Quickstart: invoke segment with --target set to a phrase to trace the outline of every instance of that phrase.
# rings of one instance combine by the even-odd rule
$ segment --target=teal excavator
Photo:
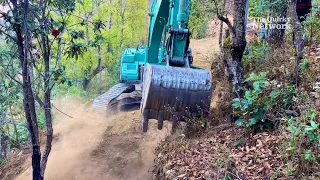
[[[179,122],[190,118],[190,114],[198,114],[207,117],[210,107],[210,102],[212,90],[212,78],[210,72],[192,65],[193,61],[191,48],[189,47],[191,32],[188,28],[188,22],[191,9],[191,0],[153,0],[150,6],[150,10],[149,14],[150,18],[148,44],[146,47],[127,48],[123,51],[120,64],[120,82],[105,93],[96,98],[93,103],[93,108],[105,111],[118,109],[122,110],[126,110],[134,108],[139,108],[141,112],[142,126],[143,132],[148,131],[148,123],[149,119],[154,119],[158,120],[158,129],[162,129],[164,120],[172,121],[172,132],[174,132]]]

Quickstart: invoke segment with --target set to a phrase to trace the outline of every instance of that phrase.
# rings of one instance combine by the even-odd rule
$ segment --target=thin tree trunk
[[[125,1],[121,0],[121,12],[120,14],[122,25],[120,32],[120,42],[119,46],[121,50],[122,48],[124,39],[123,35],[124,37],[124,32],[125,18],[124,20],[125,16],[124,18],[125,12],[125,7],[124,2]]]
[[[83,89],[84,91],[88,91],[90,82],[91,82],[91,79],[87,78],[84,78],[83,83]]]
[[[292,7],[291,11],[292,15],[291,14],[292,18],[293,34],[293,39],[296,56],[295,58],[294,71],[292,78],[292,83],[297,85],[298,87],[299,83],[299,73],[300,69],[299,65],[302,58],[303,58],[304,52],[303,53],[304,48],[303,29],[298,17],[296,7],[297,0],[291,0],[290,7]]]
[[[15,138],[16,144],[19,149],[20,146],[19,133],[18,132],[16,124],[13,117],[12,108],[10,104],[10,109],[11,123],[12,123],[14,128]]]
[[[61,37],[58,39],[58,43],[57,43],[59,48],[58,49],[56,62],[56,66],[59,67],[61,62],[63,51],[64,45],[60,42],[62,42],[62,38]]]
[[[29,1],[25,0],[23,10],[24,10],[23,15],[23,21],[22,25],[24,26],[24,34],[22,31],[21,24],[16,23],[13,26],[17,39],[18,52],[20,63],[22,71],[23,83],[22,82],[23,88],[23,103],[25,114],[25,116],[27,123],[32,145],[32,158],[33,176],[33,180],[37,180],[42,179],[41,174],[41,164],[40,166],[41,156],[39,138],[39,132],[36,113],[35,108],[35,102],[32,87],[30,75],[28,59],[27,55],[29,51],[28,42],[30,35],[28,30],[27,21],[28,14],[29,8]],[[18,17],[18,6],[17,1],[11,1],[13,7],[13,11],[14,17]],[[23,39],[23,34],[25,35],[25,42]]]
[[[227,24],[230,35],[231,41],[231,45],[226,45],[226,51],[229,51],[222,54],[227,55],[231,54],[231,57],[227,59],[225,64],[228,66],[230,80],[231,80],[234,87],[233,94],[234,96],[238,96],[242,97],[242,93],[241,88],[244,82],[244,78],[242,66],[242,58],[246,45],[245,33],[246,25],[246,10],[247,0],[234,0],[233,9],[234,7],[234,13],[233,26],[229,20],[229,19],[218,13],[217,14],[219,19]],[[217,1],[215,0],[214,1],[216,8],[218,8]]]
[[[234,19],[233,23],[234,31],[233,30],[234,35],[232,39],[232,43],[231,50],[232,61],[228,63],[229,65],[229,72],[234,88],[234,96],[238,96],[242,97],[243,94],[241,90],[244,80],[244,76],[242,66],[242,59],[243,55],[246,45],[245,32],[246,26],[245,22],[246,1],[248,0],[235,0],[234,3]]]
[[[98,58],[98,62],[97,66],[93,72],[87,77],[84,78],[83,83],[83,90],[88,91],[91,80],[106,67],[102,66],[101,48],[101,45],[98,45],[97,48]]]
[[[222,53],[223,47],[223,40],[222,42],[223,38],[223,23],[225,23],[221,20],[220,19],[220,24],[219,39],[219,49],[220,53]],[[223,3],[223,7],[222,8],[224,12],[225,10],[225,8],[226,0],[224,0]]]
[[[285,27],[286,21],[281,21],[283,22],[275,21],[277,22],[272,22],[273,25],[280,25],[281,27],[282,28],[278,28],[270,29],[269,32],[268,39],[268,43],[270,43],[273,48],[271,49],[279,48],[283,43],[285,31],[286,30]],[[278,3],[277,2],[271,10],[272,12],[272,17],[277,17],[286,18],[287,16],[287,7],[286,2],[282,2],[282,1]],[[274,2],[277,0],[273,0],[270,2]]]
[[[242,59],[243,55],[246,45],[245,33],[246,27],[246,12],[247,0],[234,0],[233,9],[234,7],[234,15],[233,26],[229,20],[229,19],[218,13],[217,14],[219,19],[227,24],[229,33],[225,35],[228,35],[230,32],[230,37],[227,36],[227,38],[231,38],[231,44],[223,44],[223,51],[222,56],[225,61],[225,64],[228,70],[229,78],[233,85],[233,98],[237,97],[242,98],[244,94],[243,88],[244,80],[244,75],[242,65]],[[232,120],[234,121],[238,118],[232,115]],[[217,1],[213,0],[217,9]]]
[[[52,110],[51,103],[51,97],[50,76],[50,46],[48,37],[45,34],[42,38],[44,63],[45,70],[44,79],[44,99],[43,103],[46,121],[46,131],[47,129],[46,136],[46,144],[45,148],[41,162],[41,174],[43,178],[46,168],[48,158],[51,151],[52,146],[53,132],[52,121],[52,117],[51,108]]]
[[[3,129],[1,132],[0,140],[1,138],[0,142],[1,144],[1,148],[0,150],[3,150],[1,151],[0,152],[0,157],[2,159],[6,159],[7,157],[7,137],[4,132]],[[3,127],[1,126],[1,128],[0,126],[1,130]]]

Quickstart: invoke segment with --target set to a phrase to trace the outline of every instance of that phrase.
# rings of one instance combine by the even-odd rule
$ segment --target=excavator
[[[204,117],[208,117],[212,90],[212,77],[210,71],[193,66],[192,50],[189,46],[190,42],[191,32],[188,28],[189,17],[191,10],[191,0],[153,0],[150,5],[149,18],[148,43],[144,48],[138,45],[134,48],[127,48],[123,50],[120,63],[120,82],[112,87],[105,93],[97,97],[93,103],[93,109],[105,111],[103,112],[118,110],[124,111],[133,109],[141,109],[142,128],[143,132],[147,132],[149,119],[154,119],[158,121],[158,129],[162,129],[164,120],[172,121],[172,132],[174,132],[180,121],[185,121],[193,113],[197,113]]]

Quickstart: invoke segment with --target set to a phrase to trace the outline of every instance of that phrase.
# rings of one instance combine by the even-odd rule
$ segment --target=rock
[[[22,149],[19,154],[16,156],[18,156],[22,155],[23,151]]]
[[[173,170],[167,170],[166,173],[167,175],[171,175],[172,171]]]
[[[178,176],[176,177],[178,178],[182,178],[186,176],[186,174],[182,174]]]
[[[291,110],[285,110],[286,114],[291,115],[293,115],[297,117],[299,116],[299,113],[295,112],[297,111]]]
[[[313,85],[313,89],[320,89],[320,82],[316,82],[314,86]]]

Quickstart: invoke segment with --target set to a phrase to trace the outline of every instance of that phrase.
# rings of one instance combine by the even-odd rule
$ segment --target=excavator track
[[[118,83],[111,88],[105,93],[99,96],[95,99],[94,100],[92,106],[93,109],[96,110],[101,111],[106,113],[109,108],[109,106],[110,102],[119,96],[123,93],[128,93],[134,91],[134,85],[125,83]]]

